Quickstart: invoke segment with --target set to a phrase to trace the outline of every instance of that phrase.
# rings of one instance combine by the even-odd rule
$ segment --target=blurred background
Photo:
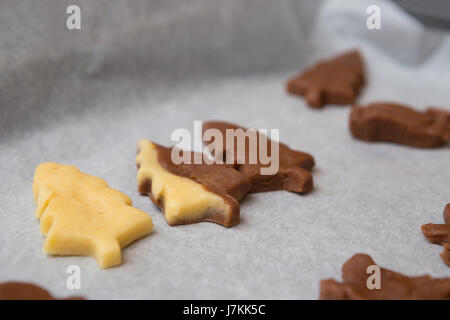
[[[2,113],[0,124],[3,132],[18,127],[12,124],[20,118],[26,122],[26,110],[52,108],[49,99],[69,86],[71,92],[80,95],[77,109],[88,103],[83,99],[94,98],[96,87],[103,81],[110,82],[122,81],[135,82],[134,92],[151,81],[153,86],[166,86],[200,77],[247,75],[254,72],[263,73],[297,70],[314,59],[315,51],[332,50],[333,45],[319,42],[321,36],[325,42],[338,41],[345,42],[356,37],[377,46],[403,63],[415,64],[423,60],[441,41],[439,35],[417,26],[406,16],[392,18],[390,1],[320,0],[227,0],[125,0],[42,0],[38,1],[24,0],[6,1],[0,1],[0,109]],[[403,8],[431,26],[444,28],[449,26],[450,12],[449,1],[394,0]],[[375,4],[389,8],[384,18],[384,29],[373,33],[365,27],[365,7]],[[67,18],[66,9],[72,3],[81,7],[81,30],[67,30],[65,23]],[[37,120],[25,123],[31,126]]]
[[[409,13],[413,15],[426,25],[438,28],[450,28],[450,2],[445,0],[433,0],[429,1],[413,0],[393,0],[403,8]]]

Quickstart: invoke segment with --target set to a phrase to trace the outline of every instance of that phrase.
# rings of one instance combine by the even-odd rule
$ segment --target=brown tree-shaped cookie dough
[[[279,154],[279,167],[278,172],[271,174],[261,174],[261,168],[269,167],[269,164],[262,164],[260,160],[259,153],[261,145],[261,134],[255,133],[256,143],[252,144],[249,136],[245,136],[245,155],[237,153],[238,140],[237,136],[233,136],[234,142],[233,141],[234,150],[228,150],[227,145],[230,145],[227,139],[227,130],[241,130],[245,131],[246,129],[233,124],[224,122],[211,121],[203,123],[203,131],[211,129],[216,129],[220,131],[224,139],[222,150],[215,150],[214,156],[220,160],[231,164],[238,170],[247,176],[251,182],[251,188],[250,192],[262,192],[276,190],[285,190],[300,193],[305,193],[310,192],[313,188],[313,179],[310,170],[314,167],[315,163],[314,159],[310,154],[293,150],[281,143],[278,144]],[[271,145],[276,143],[267,138],[266,148],[268,156],[276,156],[271,154]],[[256,163],[253,164],[249,161],[251,153],[255,155]],[[206,141],[206,143],[214,141],[214,136],[210,141]]]
[[[441,245],[444,247],[444,251],[440,254],[443,260],[449,267],[450,265],[450,202],[446,207],[444,211],[444,220],[445,224],[434,224],[430,223],[422,226],[422,231],[426,238],[432,243]]]
[[[354,106],[350,114],[350,129],[352,134],[355,138],[370,142],[380,141],[397,143],[415,147],[431,148],[443,146],[450,138],[450,113],[444,110],[440,110],[435,108],[430,108],[424,112],[416,111],[410,107],[393,103],[376,102],[371,104],[366,107],[358,106]]]
[[[194,164],[194,152],[183,151],[191,160],[190,164],[183,163],[175,164],[172,160],[171,154],[173,149],[164,147],[144,139],[139,142],[139,150],[137,158],[138,174],[138,190],[143,194],[149,195],[152,201],[163,210],[168,225],[176,225],[193,223],[205,221],[214,222],[229,227],[239,223],[239,213],[240,209],[238,201],[244,197],[250,190],[250,182],[246,176],[233,168],[224,164]]]
[[[0,300],[55,300],[60,299],[54,297],[46,290],[40,287],[30,283],[18,282],[12,282],[8,282],[0,283]],[[64,300],[84,300],[84,297],[71,297]]]
[[[331,59],[322,61],[287,82],[287,91],[292,94],[304,96],[308,104],[314,108],[320,108],[327,104],[332,104],[345,105],[354,103],[359,93],[365,82],[364,65],[362,58],[359,52],[354,50]]]
[[[435,279],[427,275],[416,277],[410,277],[384,268],[380,268],[380,289],[369,289],[366,282],[372,273],[367,271],[369,266],[376,265],[371,257],[365,254],[356,254],[345,263],[342,268],[342,284],[332,279],[322,280],[320,284],[320,299],[329,300],[426,300],[431,299],[433,300],[450,299],[450,278]]]

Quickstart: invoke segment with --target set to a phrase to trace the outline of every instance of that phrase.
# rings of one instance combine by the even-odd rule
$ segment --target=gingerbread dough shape
[[[331,59],[322,61],[312,67],[299,75],[288,81],[286,86],[289,93],[297,95],[304,96],[308,105],[314,108],[321,108],[325,105],[330,104],[345,105],[354,103],[361,90],[365,83],[364,63],[360,54],[356,49]]]
[[[419,112],[414,110],[408,106],[392,103],[387,103],[379,102],[370,104],[366,107],[358,106],[354,106],[350,115],[350,129],[352,134],[355,138],[370,142],[382,141],[396,143],[414,147],[431,148],[440,147],[447,143],[450,138],[450,113],[444,110],[440,110],[435,108],[430,108],[423,112]]]
[[[428,299],[437,300],[450,299],[450,278],[435,279],[427,275],[416,277],[410,277],[384,268],[380,268],[380,289],[375,288],[369,289],[367,285],[367,281],[371,274],[367,272],[369,266],[376,265],[372,258],[365,254],[356,254],[345,263],[342,268],[342,284],[332,279],[322,280],[320,284],[320,299],[329,300],[430,300]]]
[[[434,224],[430,223],[422,226],[422,231],[426,238],[432,243],[441,245],[444,247],[444,251],[440,254],[443,260],[450,268],[450,202],[446,207],[444,211],[444,224]]]
[[[246,195],[250,188],[250,182],[246,176],[233,168],[222,164],[193,164],[194,152],[188,152],[192,160],[191,164],[182,163],[177,165],[172,162],[171,156],[172,148],[166,148],[143,138],[138,145],[137,165],[138,169],[137,179],[139,192],[149,196],[152,201],[163,210],[167,223],[172,226],[206,221],[216,223],[228,227],[236,225],[239,221],[240,208],[238,201]]]
[[[19,282],[15,282],[12,281],[8,282],[0,283],[0,300],[61,300],[53,296],[46,290],[38,286],[31,283]],[[70,297],[63,300],[84,300],[84,297]]]
[[[257,134],[256,147],[251,147],[249,136],[245,138],[245,156],[238,155],[237,148],[237,137],[234,137],[234,149],[232,153],[227,148],[228,142],[226,138],[227,134],[227,130],[248,130],[234,124],[216,121],[203,122],[203,131],[211,129],[219,130],[224,138],[223,149],[218,151],[221,154],[213,154],[218,159],[226,163],[230,163],[238,170],[247,176],[251,182],[251,188],[250,192],[263,192],[277,190],[284,190],[299,193],[309,193],[313,188],[313,179],[311,171],[315,164],[315,160],[310,154],[290,149],[287,145],[280,143],[278,145],[279,154],[278,158],[279,164],[279,170],[274,174],[262,174],[260,169],[269,166],[261,164],[259,156],[259,150],[261,146],[261,134]],[[271,145],[276,143],[267,138],[266,149],[270,155]],[[257,155],[255,164],[249,163],[249,155],[252,153]],[[213,139],[204,143],[209,143],[215,140]]]
[[[109,188],[107,183],[102,179],[83,173],[74,166],[60,164],[49,162],[40,164],[35,171],[33,187],[34,198],[37,205],[36,217],[40,219],[40,228],[42,233],[46,235],[43,249],[45,253],[52,255],[73,255],[94,256],[100,268],[107,268],[120,265],[122,260],[121,249],[136,240],[146,235],[152,231],[153,225],[151,217],[146,213],[133,207],[130,198],[115,189]]]

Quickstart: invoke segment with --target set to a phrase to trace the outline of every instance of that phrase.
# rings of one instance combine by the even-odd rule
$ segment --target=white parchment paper
[[[36,0],[0,1],[0,281],[14,280],[35,282],[59,296],[83,295],[91,299],[114,298],[181,299],[317,299],[320,279],[339,278],[341,265],[356,252],[368,253],[382,266],[410,275],[450,276],[450,270],[439,257],[442,247],[427,243],[419,227],[428,222],[442,223],[442,209],[450,200],[450,146],[434,150],[417,149],[384,143],[370,144],[352,139],[348,129],[349,107],[329,106],[322,110],[311,110],[302,99],[285,94],[284,81],[316,60],[356,46],[363,52],[367,66],[368,84],[360,98],[361,103],[383,100],[399,101],[423,110],[430,105],[450,109],[450,36],[442,31],[428,30],[390,2],[373,0],[285,1],[258,0],[124,1],[115,0],[77,1],[82,11],[82,30],[70,31],[65,28],[66,7],[74,1]],[[315,155],[317,167],[314,171],[315,191],[304,196],[286,192],[251,194],[241,204],[241,224],[229,229],[210,223],[173,227],[167,226],[159,209],[137,192],[135,158],[137,140],[144,137],[170,146],[170,133],[177,128],[193,129],[193,120],[229,120],[247,127],[280,129],[281,142]],[[47,257],[42,251],[44,236],[40,233],[31,191],[34,168],[45,160],[77,165],[82,171],[104,178],[113,187],[129,195],[136,207],[150,213],[155,223],[154,233],[123,250],[123,266],[101,271],[91,257]],[[81,290],[72,291],[66,288],[67,267],[74,264],[81,267]],[[368,30],[366,8],[374,3],[381,8],[382,30]]]

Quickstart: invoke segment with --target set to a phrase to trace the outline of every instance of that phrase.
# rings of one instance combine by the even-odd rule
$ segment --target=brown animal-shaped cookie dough
[[[239,213],[240,209],[238,201],[244,197],[250,190],[250,182],[246,176],[233,168],[224,164],[194,164],[194,153],[185,151],[191,160],[190,164],[183,163],[175,164],[172,160],[171,154],[173,149],[164,147],[147,140],[140,140],[139,145],[139,150],[137,158],[138,174],[138,190],[143,194],[149,195],[152,201],[163,210],[166,220],[169,225],[187,224],[205,221],[214,222],[229,227],[239,223]]]
[[[438,244],[443,246],[444,250],[441,254],[443,261],[450,267],[450,202],[446,207],[444,211],[444,218],[445,224],[433,224],[429,223],[422,226],[422,231],[426,238],[432,243]]]
[[[308,104],[314,108],[320,108],[327,104],[335,104],[342,105],[353,104],[365,82],[364,65],[363,60],[359,52],[354,50],[328,60],[322,61],[287,82],[287,91],[292,94],[304,96]]]
[[[342,268],[342,276],[343,282],[339,283],[333,279],[322,280],[320,284],[320,299],[329,300],[426,300],[431,299],[433,300],[450,299],[450,278],[435,279],[427,275],[416,277],[409,277],[387,269],[380,268],[380,289],[368,289],[367,282],[373,271],[367,272],[368,267],[375,264],[371,257],[365,254],[356,254],[345,263]]]
[[[0,284],[0,300],[60,300],[54,297],[46,290],[40,287],[30,283],[18,282],[5,282]],[[84,300],[84,297],[71,297],[64,300]]]
[[[431,148],[443,146],[450,139],[450,113],[446,111],[437,109],[431,108],[424,112],[419,112],[414,110],[407,106],[391,103],[380,103],[371,103],[368,107],[354,106],[350,114],[350,130],[354,137],[363,140],[370,142],[380,141],[397,143],[415,147]]]
[[[212,121],[203,123],[203,131],[210,129],[217,129],[221,132],[224,139],[223,150],[216,150],[215,152],[221,152],[221,154],[214,154],[215,157],[227,163],[232,163],[235,168],[247,176],[251,182],[251,188],[250,192],[262,192],[276,190],[285,190],[300,193],[305,193],[310,192],[313,188],[313,179],[310,170],[314,167],[315,163],[314,158],[310,155],[306,153],[293,150],[281,143],[278,144],[279,150],[279,168],[277,173],[273,174],[261,174],[261,169],[270,165],[261,163],[259,155],[259,150],[261,142],[261,134],[256,134],[256,143],[252,147],[249,136],[245,137],[245,155],[238,155],[237,148],[237,142],[238,138],[234,135],[234,153],[227,149],[227,144],[226,133],[227,129],[235,130],[240,129],[245,131],[246,129],[230,123]],[[276,143],[267,138],[267,153],[271,157],[271,144]],[[251,164],[249,160],[250,153],[257,155],[256,164]],[[214,138],[209,141],[205,143],[213,142]]]

